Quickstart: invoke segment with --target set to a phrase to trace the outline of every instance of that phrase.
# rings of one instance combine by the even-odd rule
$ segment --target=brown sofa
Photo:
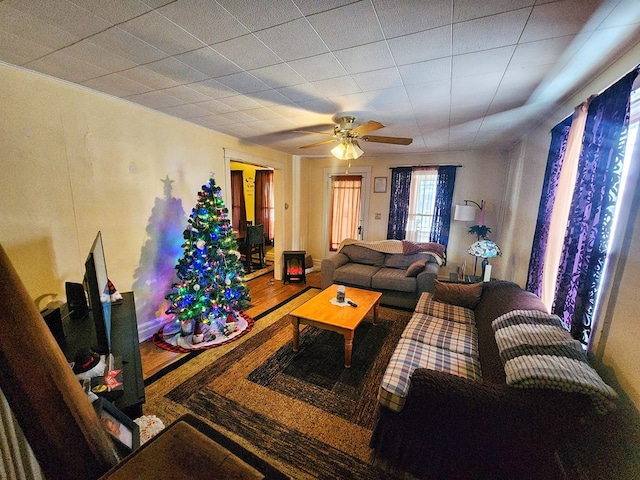
[[[418,244],[406,241],[394,240],[375,242],[356,242],[344,244],[337,252],[322,260],[321,266],[322,282],[322,290],[333,284],[337,284],[378,291],[382,293],[381,304],[413,310],[422,292],[433,292],[435,279],[439,268],[445,261],[445,246],[437,244]]]
[[[511,282],[493,281],[484,284],[479,302],[473,309],[477,331],[477,354],[481,367],[481,380],[472,380],[434,369],[417,368],[411,373],[407,396],[399,412],[380,405],[378,420],[370,444],[378,458],[384,459],[388,465],[408,471],[420,478],[438,479],[489,479],[546,479],[563,478],[555,455],[560,440],[576,434],[576,426],[592,417],[602,416],[595,410],[591,397],[581,393],[572,393],[546,388],[519,389],[507,385],[505,372],[492,326],[493,320],[512,310],[546,310],[539,298]]]

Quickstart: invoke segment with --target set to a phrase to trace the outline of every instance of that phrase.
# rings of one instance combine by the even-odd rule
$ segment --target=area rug
[[[301,333],[300,352],[292,352],[292,328],[288,313],[317,293],[312,289],[257,321],[254,330],[239,342],[225,347],[208,351],[148,386],[146,409],[169,422],[186,413],[192,413],[254,454],[266,459],[292,478],[352,478],[356,479],[397,478],[375,463],[368,445],[377,413],[377,390],[389,359],[412,312],[380,307],[378,325],[373,326],[370,314],[355,332],[351,370],[344,368],[344,338],[339,334],[305,326]]]

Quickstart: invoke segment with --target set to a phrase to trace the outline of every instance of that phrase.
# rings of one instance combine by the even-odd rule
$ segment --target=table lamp
[[[501,255],[501,252],[498,246],[492,241],[488,239],[482,239],[473,243],[468,249],[468,253],[476,257],[483,257],[482,266],[482,273],[483,281],[488,282],[491,277],[491,266],[489,263],[488,258],[493,258]]]

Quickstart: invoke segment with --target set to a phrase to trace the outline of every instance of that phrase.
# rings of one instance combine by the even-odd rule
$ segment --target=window
[[[416,242],[430,242],[434,213],[436,196],[438,172],[437,168],[426,168],[424,169],[414,169],[411,178],[410,197],[405,239]]]

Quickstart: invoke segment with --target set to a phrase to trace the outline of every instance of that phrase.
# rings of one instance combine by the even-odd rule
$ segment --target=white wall
[[[0,214],[3,219],[0,240],[30,294],[42,307],[52,300],[64,301],[64,281],[82,282],[84,262],[97,231],[102,231],[109,276],[119,291],[134,290],[140,324],[164,312],[163,298],[170,288],[182,234],[187,218],[197,201],[197,193],[213,172],[218,186],[225,186],[224,148],[244,152],[290,167],[290,157],[274,151],[244,144],[234,139],[136,105],[16,68],[0,64],[0,101],[3,113],[0,119],[0,144],[2,148],[2,174],[0,178]],[[291,196],[288,190],[275,195],[280,201]]]

